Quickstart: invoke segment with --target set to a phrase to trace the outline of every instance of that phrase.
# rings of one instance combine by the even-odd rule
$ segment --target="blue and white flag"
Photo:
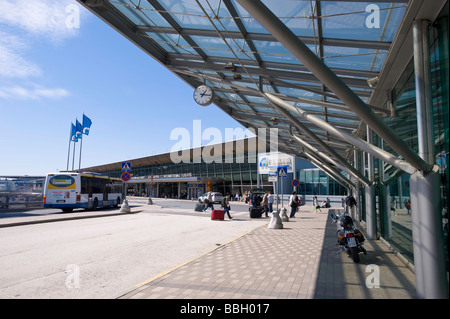
[[[82,125],[77,119],[76,122],[76,137],[77,139],[81,138],[82,132]]]
[[[75,142],[79,141],[78,140],[76,136],[76,128],[74,124],[72,122],[71,125],[71,141]]]
[[[86,135],[89,135],[89,133],[92,122],[87,116],[83,114],[83,118],[82,133]]]

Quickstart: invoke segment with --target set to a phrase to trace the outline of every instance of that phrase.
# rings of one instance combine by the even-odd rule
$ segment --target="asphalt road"
[[[239,203],[231,203],[233,220],[213,221],[209,218],[210,214],[192,211],[196,202],[176,200],[156,200],[152,207],[135,214],[43,223],[4,228],[0,228],[0,298],[115,298],[145,281],[180,264],[197,257],[208,251],[268,222],[268,219],[249,219],[247,205]],[[39,211],[14,211],[15,216],[32,216],[38,214],[55,214],[56,210],[41,210]],[[147,199],[133,198],[129,200],[130,206],[145,205]],[[2,218],[7,218],[3,211]]]

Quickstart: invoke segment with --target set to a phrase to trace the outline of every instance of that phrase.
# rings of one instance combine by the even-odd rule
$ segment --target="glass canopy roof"
[[[277,127],[279,131],[279,151],[303,157],[302,146],[293,138],[294,134],[322,152],[324,147],[292,125],[291,120],[276,110],[260,92],[269,92],[323,120],[341,130],[355,133],[362,120],[345,105],[323,84],[288,50],[235,0],[78,0],[84,5],[160,62],[194,88],[205,83],[214,89],[216,96],[215,105],[247,128]],[[406,11],[407,1],[308,1],[263,0],[264,4],[313,52],[349,87],[367,104],[373,89],[367,82],[379,75]],[[298,118],[300,122],[341,156],[353,162],[353,147],[344,140],[333,136],[317,126]],[[382,118],[390,113],[381,106],[369,106]]]

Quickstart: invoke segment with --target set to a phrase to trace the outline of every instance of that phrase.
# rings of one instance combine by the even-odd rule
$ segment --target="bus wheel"
[[[93,202],[92,210],[95,211],[98,207],[98,200],[96,197]]]

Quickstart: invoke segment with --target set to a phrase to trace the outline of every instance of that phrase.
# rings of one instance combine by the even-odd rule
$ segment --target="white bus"
[[[125,198],[125,187],[124,182],[120,179],[107,177],[92,173],[83,173],[60,172],[47,174],[44,186],[43,208],[59,208],[66,212],[70,212],[76,208],[83,208],[87,210],[95,210],[98,208],[111,206],[116,208]]]

